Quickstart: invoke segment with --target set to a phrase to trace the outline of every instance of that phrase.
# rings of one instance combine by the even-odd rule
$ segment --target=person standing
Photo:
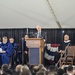
[[[44,42],[44,44],[42,54],[42,61],[44,65],[44,59],[45,49],[44,49],[47,39],[47,34],[44,34],[47,32],[42,31],[42,27],[39,25],[38,24],[36,28],[37,30],[35,37],[36,38],[42,38]]]
[[[29,38],[28,35],[25,35],[24,40],[24,63],[27,64],[28,62],[28,58],[29,60],[28,55],[28,47],[26,45],[26,39]]]

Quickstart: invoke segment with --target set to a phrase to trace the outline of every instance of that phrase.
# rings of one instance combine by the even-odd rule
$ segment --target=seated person
[[[13,44],[14,48],[14,50],[17,50],[17,43],[14,42],[14,38],[12,37],[10,37],[9,40],[10,43]]]
[[[68,47],[65,47],[71,45],[71,41],[69,39],[69,35],[65,34],[67,35],[64,35],[64,40],[61,44],[60,42],[59,53],[58,52],[55,56],[55,62],[57,62],[59,60],[60,56],[60,54],[64,54],[66,51],[64,50]]]
[[[71,42],[69,39],[69,35],[65,34],[67,35],[64,35],[64,41],[60,44],[60,48],[58,49],[60,49],[60,53],[64,53],[65,51],[66,46],[68,46],[72,43]]]
[[[20,43],[19,50],[18,54],[17,52],[17,56],[18,62],[16,63],[24,65],[25,64],[27,64],[28,60],[28,47],[26,45],[26,41],[25,41],[27,37],[28,39],[28,35],[25,35],[24,39],[23,37]]]
[[[12,37],[10,37],[9,40],[9,42],[13,45],[14,49],[14,53],[12,57],[12,67],[15,63],[16,65],[17,60],[16,56],[17,50],[18,48],[17,43],[14,42],[14,38]]]
[[[10,43],[8,43],[8,40],[6,36],[5,35],[2,39],[2,41],[1,48],[0,49],[1,49],[3,50],[0,50],[0,64],[2,65],[3,64],[9,64],[10,63],[10,59],[14,52],[13,45]]]

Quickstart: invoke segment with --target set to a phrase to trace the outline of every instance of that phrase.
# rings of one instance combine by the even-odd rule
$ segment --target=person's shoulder
[[[14,44],[9,42],[8,43],[7,42],[8,46],[10,46]]]
[[[13,44],[17,46],[19,44],[15,43]]]
[[[9,41],[7,44],[11,44]]]

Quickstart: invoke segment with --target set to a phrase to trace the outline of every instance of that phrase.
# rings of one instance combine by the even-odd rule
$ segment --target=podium
[[[43,54],[42,55],[44,46],[44,40],[41,38],[27,38],[26,41],[26,45],[29,49],[29,64],[31,65],[35,65],[42,64]]]

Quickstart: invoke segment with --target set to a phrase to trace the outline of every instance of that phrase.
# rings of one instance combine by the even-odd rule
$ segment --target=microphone
[[[24,40],[24,37],[23,37],[21,38],[20,39],[20,40]]]
[[[23,38],[20,39],[24,40],[24,36]]]

